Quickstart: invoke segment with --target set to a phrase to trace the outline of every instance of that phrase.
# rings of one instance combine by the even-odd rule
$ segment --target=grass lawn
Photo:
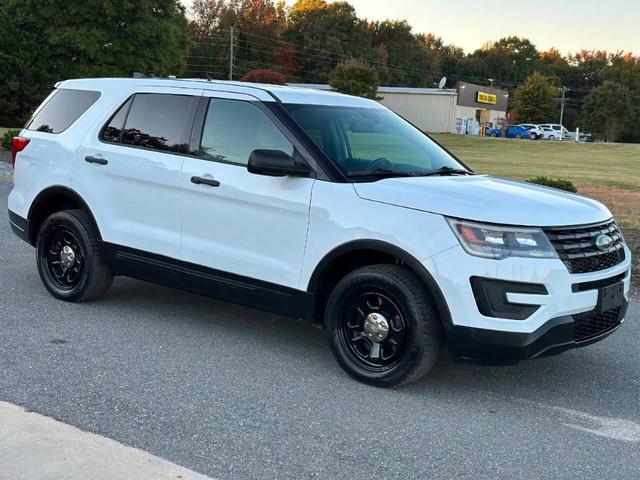
[[[444,134],[432,136],[438,141],[477,171],[489,174],[526,180],[540,175],[571,180],[578,187],[611,187],[621,189],[640,190],[640,144],[630,144],[586,143],[516,140]]]
[[[566,179],[573,182],[580,194],[599,200],[608,206],[623,229],[628,243],[635,254],[636,278],[640,271],[640,144],[622,144],[558,142],[515,140],[445,134],[432,136],[477,172],[515,179],[526,180],[539,176]]]

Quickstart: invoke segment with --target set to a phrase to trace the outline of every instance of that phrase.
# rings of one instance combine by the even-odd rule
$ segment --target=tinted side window
[[[188,145],[188,136],[191,126],[191,122],[198,98],[184,95],[162,94],[136,94],[130,107],[122,137],[122,143],[135,146],[173,152],[186,153]]]
[[[258,107],[248,102],[235,100],[219,99],[211,99],[209,105],[203,129],[201,144],[201,154],[207,159],[243,165],[247,164],[251,152],[256,149],[263,149],[280,150],[292,156],[294,148],[284,135]]]
[[[51,133],[59,133],[65,130],[72,124],[96,102],[100,96],[100,92],[83,90],[63,89],[58,89],[55,93],[43,107],[32,119],[26,127],[29,130]]]
[[[124,124],[132,99],[131,98],[122,105],[111,119],[108,124],[103,130],[101,137],[101,139],[111,142],[119,142]]]

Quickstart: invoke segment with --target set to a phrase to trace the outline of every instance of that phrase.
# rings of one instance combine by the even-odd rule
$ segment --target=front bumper
[[[459,245],[422,261],[423,265],[433,276],[441,291],[450,313],[450,318],[445,325],[449,349],[453,356],[479,361],[500,362],[512,362],[561,352],[565,350],[590,344],[603,339],[617,329],[624,318],[629,300],[631,277],[631,253],[625,245],[625,260],[611,268],[595,272],[580,274],[571,274],[559,259],[528,259],[510,258],[498,261],[470,256]],[[536,307],[524,318],[499,318],[481,313],[470,280],[473,276],[509,282],[534,284],[541,287],[539,292],[506,293],[503,298],[512,304]],[[616,282],[622,282],[624,304],[613,313],[609,311],[605,328],[594,328],[594,335],[576,330],[584,328],[584,322],[598,315],[600,287]]]
[[[553,318],[535,331],[530,333],[519,333],[498,331],[458,326],[453,326],[448,333],[448,344],[450,352],[453,356],[462,359],[483,363],[511,364],[517,361],[558,354],[569,349],[590,345],[607,337],[619,328],[622,323],[629,303],[625,302],[608,328],[604,330],[599,334],[580,341],[576,339],[578,332],[581,316],[598,315],[594,312],[580,315],[570,315]]]

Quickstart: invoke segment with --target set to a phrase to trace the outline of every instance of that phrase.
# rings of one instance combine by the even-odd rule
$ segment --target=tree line
[[[0,7],[0,125],[20,124],[56,81],[67,78],[93,76],[129,76],[135,71],[157,75],[175,75],[211,78],[228,78],[233,67],[233,78],[240,79],[254,70],[268,69],[278,73],[289,82],[327,83],[336,78],[349,79],[350,75],[385,85],[420,87],[432,87],[445,75],[449,87],[465,81],[507,89],[510,93],[510,106],[519,122],[551,122],[559,118],[559,87],[568,86],[564,124],[571,129],[578,125],[611,140],[640,141],[640,57],[624,52],[585,51],[563,56],[556,48],[541,52],[529,39],[512,36],[489,42],[470,53],[431,34],[415,32],[406,20],[369,21],[359,17],[348,2],[328,2],[324,0],[299,0],[290,7],[278,0],[194,0],[192,12],[186,12],[178,0],[97,0],[93,2],[69,2],[61,0],[3,0]],[[355,64],[356,70],[345,69],[345,65]]]

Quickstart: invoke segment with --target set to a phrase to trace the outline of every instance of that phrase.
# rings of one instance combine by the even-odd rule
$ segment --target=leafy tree
[[[627,88],[615,82],[608,81],[596,88],[586,97],[582,112],[582,123],[584,128],[598,134],[602,135],[605,141],[617,141],[625,127],[633,122],[634,111],[630,93]]]
[[[28,114],[53,87],[55,82],[69,78],[107,76],[129,76],[136,71],[159,75],[180,74],[184,66],[186,53],[189,45],[188,27],[183,8],[178,0],[95,0],[91,2],[71,2],[64,0],[1,0],[0,5],[0,105],[0,124],[13,125],[22,123]]]
[[[246,82],[262,83],[280,85],[286,85],[286,80],[285,76],[281,73],[273,70],[267,69],[257,69],[247,72],[241,79],[241,81]]]
[[[595,51],[583,50],[569,57],[569,63],[574,67],[574,77],[572,85],[582,88],[593,88],[599,86],[603,80],[602,76],[609,64],[609,54],[604,51]]]
[[[609,80],[625,86],[629,91],[634,109],[633,117],[634,121],[629,122],[626,127],[621,136],[622,141],[640,142],[640,101],[640,58],[628,53],[626,54],[618,53],[610,56],[610,65],[603,73],[603,77],[605,81]]]
[[[437,64],[438,58],[437,49],[442,40],[432,35],[420,36],[413,33],[412,28],[407,21],[386,20],[374,23],[369,27],[373,35],[373,45],[384,51],[385,63],[388,71],[387,75],[380,75],[388,82],[394,85],[418,86],[433,85],[433,71],[439,68]]]
[[[286,28],[283,34],[283,40],[296,46],[300,69],[304,74],[304,80],[308,82],[326,82],[331,71],[345,58],[352,58],[369,59],[372,53],[371,40],[371,33],[365,20],[358,18],[353,7],[346,2],[341,1],[329,3],[323,0],[299,0],[291,7]]]
[[[363,62],[354,60],[350,60],[339,64],[330,76],[330,84],[333,89],[346,94],[364,97],[372,99],[377,99],[378,77],[377,72],[372,68]]]
[[[514,112],[517,119],[523,123],[544,123],[549,121],[553,117],[557,110],[556,100],[559,94],[557,88],[553,86],[548,78],[538,73],[535,73],[528,77],[525,84],[515,90],[514,107]]]

